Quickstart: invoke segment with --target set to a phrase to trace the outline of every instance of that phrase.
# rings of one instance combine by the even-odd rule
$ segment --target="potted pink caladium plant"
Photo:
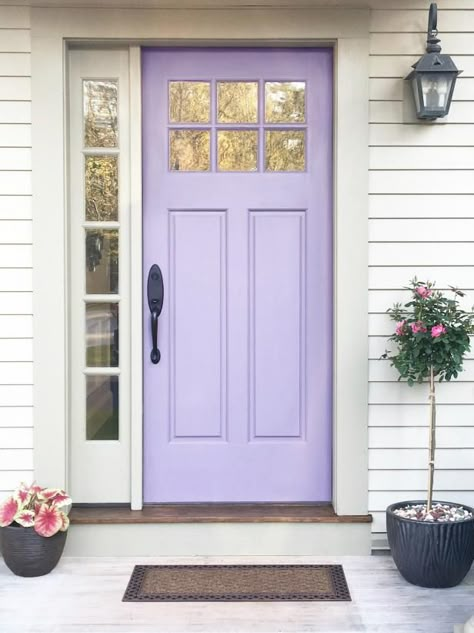
[[[64,549],[69,522],[68,513],[72,502],[70,497],[62,489],[44,488],[35,484],[29,485],[21,484],[16,491],[0,505],[0,522],[2,542],[2,551],[6,565],[16,575],[29,577],[45,575],[57,565]]]
[[[465,295],[454,287],[452,299],[436,289],[434,284],[414,279],[406,289],[410,291],[410,300],[403,305],[398,304],[386,311],[396,323],[395,331],[389,339],[395,348],[393,352],[387,352],[383,357],[389,359],[399,374],[399,380],[406,380],[410,388],[418,383],[425,386],[429,403],[427,443],[427,491],[425,499],[398,502],[389,506],[386,511],[388,541],[394,561],[403,577],[411,583],[425,587],[451,587],[461,582],[469,570],[474,559],[474,509],[463,504],[433,499],[435,464],[436,432],[436,408],[435,389],[436,383],[456,379],[463,370],[463,362],[470,347],[470,335],[474,334],[474,313],[463,310],[459,304],[459,298]]]

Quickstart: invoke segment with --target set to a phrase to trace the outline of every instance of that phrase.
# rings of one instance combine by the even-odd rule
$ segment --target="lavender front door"
[[[152,364],[150,314],[145,296],[144,382],[145,430],[144,502],[310,502],[331,500],[332,253],[331,249],[332,79],[332,52],[328,49],[145,49],[143,55],[144,280],[155,262],[161,269],[164,281],[164,303],[157,330],[161,362]]]

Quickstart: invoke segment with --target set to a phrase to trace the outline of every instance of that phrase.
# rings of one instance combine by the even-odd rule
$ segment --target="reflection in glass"
[[[207,130],[201,130],[184,129],[180,130],[170,130],[169,135],[169,169],[175,171],[209,171],[210,167],[210,132]]]
[[[245,130],[218,130],[218,169],[221,171],[257,171],[258,138],[258,132]]]
[[[118,367],[119,363],[119,307],[118,303],[90,303],[86,305],[86,363],[87,367]]]
[[[96,80],[83,80],[83,89],[84,143],[86,147],[118,147],[118,120],[117,116],[118,94],[118,86],[116,81]]]
[[[305,132],[302,130],[266,130],[265,135],[265,144],[266,148],[265,161],[265,167],[266,171],[305,171]]]
[[[265,82],[265,121],[268,123],[282,123],[305,122],[305,82]]]
[[[86,376],[86,440],[119,440],[119,376]]]
[[[85,166],[85,203],[86,221],[118,221],[118,158],[115,156],[87,156]]]
[[[86,267],[86,294],[105,294],[118,293],[119,253],[119,247],[118,230],[109,230],[87,229],[85,233]]]
[[[210,84],[207,82],[189,81],[173,81],[169,83],[169,120],[173,123],[205,123],[210,121]]]
[[[218,123],[256,123],[258,116],[258,82],[217,82],[217,93]]]

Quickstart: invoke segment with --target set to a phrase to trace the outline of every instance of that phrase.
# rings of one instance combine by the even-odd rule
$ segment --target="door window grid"
[[[307,134],[306,105],[307,99],[307,86],[305,81],[275,81],[243,79],[239,80],[190,80],[170,81],[168,87],[168,167],[170,171],[201,172],[306,172]],[[189,85],[210,85],[210,97],[208,121],[192,124],[185,121],[177,121],[175,114],[171,116],[174,87],[178,83],[182,86]],[[176,143],[176,139],[186,137],[191,141],[180,146]],[[241,95],[243,103],[235,105],[235,97]]]
[[[83,79],[83,167],[84,189],[83,212],[84,275],[83,316],[85,322],[84,377],[86,388],[85,439],[89,441],[106,440],[119,440],[119,390],[120,376],[119,353],[119,312],[120,308],[119,267],[120,244],[119,183],[119,160],[120,156],[118,118],[119,95],[118,79]]]

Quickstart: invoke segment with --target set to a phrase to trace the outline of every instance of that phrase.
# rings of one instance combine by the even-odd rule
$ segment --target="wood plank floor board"
[[[0,632],[10,633],[287,633],[313,632],[318,633],[452,633],[454,624],[465,622],[474,612],[474,569],[460,586],[447,590],[429,590],[411,586],[400,577],[389,556],[331,558],[315,557],[250,557],[122,558],[63,558],[54,572],[42,578],[24,579],[13,576],[0,561]],[[343,564],[352,597],[350,603],[147,603],[121,603],[134,564],[220,564],[274,564],[282,563]]]

